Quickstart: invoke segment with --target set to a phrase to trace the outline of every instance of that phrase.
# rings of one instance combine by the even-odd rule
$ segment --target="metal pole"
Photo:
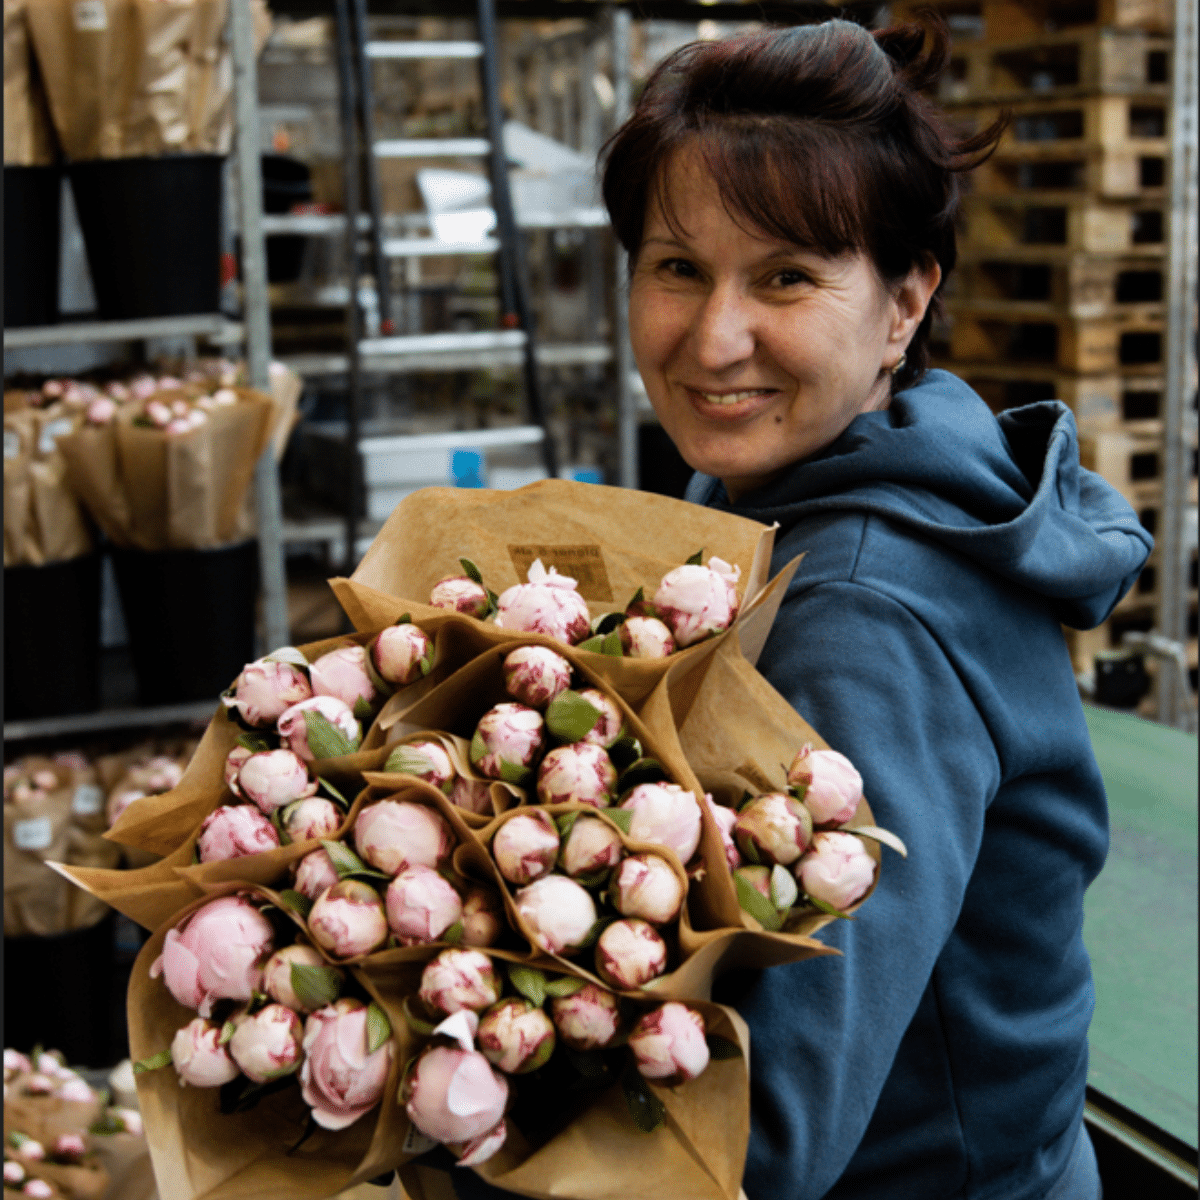
[[[1190,468],[1189,425],[1195,430],[1192,404],[1196,385],[1197,252],[1197,11],[1196,0],[1176,0],[1171,76],[1172,81],[1170,183],[1167,247],[1167,365],[1163,415],[1164,437],[1163,495],[1157,534],[1159,553],[1158,633],[1176,643],[1187,644],[1187,567],[1191,549],[1186,542],[1184,510]],[[1179,726],[1189,717],[1186,675],[1159,669],[1156,712],[1161,722]]]
[[[265,249],[261,225],[262,203],[261,156],[252,15],[248,0],[232,0],[230,11],[237,139],[236,143],[243,288],[243,313],[249,381],[252,387],[270,390],[271,337]],[[284,645],[289,641],[286,583],[281,532],[282,518],[278,472],[273,443],[268,445],[255,467],[255,488],[264,638],[268,650]]]

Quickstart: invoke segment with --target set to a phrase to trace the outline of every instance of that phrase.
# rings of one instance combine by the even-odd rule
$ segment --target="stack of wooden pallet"
[[[932,6],[946,19],[953,37],[952,61],[936,97],[965,131],[983,128],[1007,108],[1014,116],[994,156],[974,174],[963,203],[958,270],[947,299],[948,322],[935,341],[935,360],[969,382],[997,410],[1052,397],[1065,401],[1077,415],[1084,461],[1124,492],[1152,531],[1161,505],[1165,332],[1165,211],[1169,147],[1169,73],[1172,7],[1166,0],[932,0],[902,0],[892,11],[902,20]],[[1096,652],[1117,645],[1123,631],[1152,628],[1157,597],[1155,558],[1105,627],[1070,639],[1077,671],[1090,670]],[[1189,585],[1191,664],[1195,669],[1196,569],[1193,556]],[[1189,503],[1196,504],[1194,452]]]

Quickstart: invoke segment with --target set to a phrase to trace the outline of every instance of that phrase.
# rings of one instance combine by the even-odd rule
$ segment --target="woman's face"
[[[656,204],[650,209],[630,288],[630,327],[634,356],[658,418],[690,467],[722,479],[733,499],[766,482],[789,465],[830,445],[860,412],[886,408],[890,399],[889,376],[919,323],[940,276],[935,265],[913,289],[911,278],[895,290],[884,287],[869,260],[860,254],[832,258],[743,229],[724,208],[714,182],[696,151],[684,151],[668,167],[665,181],[677,222],[673,231]]]

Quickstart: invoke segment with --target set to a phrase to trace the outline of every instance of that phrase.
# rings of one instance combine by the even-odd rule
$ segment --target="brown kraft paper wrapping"
[[[54,161],[56,147],[44,85],[32,49],[27,22],[25,0],[4,0],[4,165],[27,166],[49,165]]]

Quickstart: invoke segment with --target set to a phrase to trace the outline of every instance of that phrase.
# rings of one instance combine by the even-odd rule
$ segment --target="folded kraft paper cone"
[[[28,30],[25,0],[4,0],[4,161],[6,165],[33,166],[50,165],[54,160],[57,148],[44,86],[32,47]]]

